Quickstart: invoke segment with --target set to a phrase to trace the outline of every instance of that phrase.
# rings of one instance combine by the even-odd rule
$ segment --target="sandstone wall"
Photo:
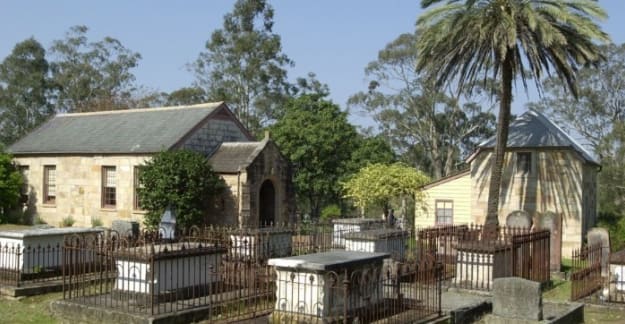
[[[499,224],[505,224],[507,215],[518,210],[524,210],[535,218],[534,222],[545,213],[552,212],[562,216],[563,234],[562,238],[563,250],[563,257],[568,257],[572,249],[580,246],[587,226],[585,218],[591,217],[591,212],[583,213],[584,208],[589,210],[594,208],[583,206],[583,197],[591,194],[584,194],[583,187],[593,181],[593,172],[596,179],[596,171],[587,171],[589,176],[585,176],[584,163],[575,152],[554,150],[547,151],[523,150],[522,152],[532,152],[531,171],[528,175],[516,171],[516,152],[508,152],[505,158],[500,199],[499,216]],[[491,165],[491,152],[482,152],[471,162],[472,196],[471,210],[473,220],[477,223],[483,223],[486,215]],[[584,177],[589,180],[585,185]]]
[[[48,157],[15,157],[16,162],[21,165],[28,166],[28,181],[30,193],[29,209],[50,225],[58,226],[64,218],[70,216],[76,221],[75,226],[91,226],[92,219],[100,219],[105,226],[110,226],[113,220],[118,219],[136,220],[142,222],[144,212],[134,209],[134,185],[134,167],[141,165],[151,157],[147,155],[137,156],[116,155],[118,156],[70,156]],[[103,166],[116,166],[116,193],[117,203],[114,209],[101,208],[101,179]],[[56,200],[54,204],[44,204],[42,201],[44,172],[44,165],[56,165]]]

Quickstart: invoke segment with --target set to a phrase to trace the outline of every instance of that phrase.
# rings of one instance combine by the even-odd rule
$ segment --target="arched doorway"
[[[275,194],[275,189],[271,180],[265,180],[262,184],[260,189],[259,198],[259,221],[261,226],[267,226],[275,222],[276,203]]]

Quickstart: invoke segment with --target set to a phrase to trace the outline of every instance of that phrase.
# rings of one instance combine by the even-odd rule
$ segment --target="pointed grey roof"
[[[248,167],[268,143],[268,139],[258,142],[223,142],[216,151],[210,156],[209,161],[214,171],[220,173],[235,173]]]
[[[582,158],[586,162],[600,165],[599,161],[574,139],[548,118],[539,112],[534,110],[529,110],[510,123],[507,145],[508,148],[569,148],[577,152]],[[495,135],[487,140],[478,145],[478,151],[471,156],[468,160],[472,160],[477,153],[482,149],[487,149],[494,148],[496,140]]]
[[[185,106],[107,111],[87,113],[58,114],[8,148],[9,152],[16,155],[23,154],[100,154],[133,153],[154,153],[172,148],[189,133],[221,107],[226,105],[221,102]]]

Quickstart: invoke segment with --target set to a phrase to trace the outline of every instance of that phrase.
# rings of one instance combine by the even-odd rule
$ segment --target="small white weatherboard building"
[[[290,257],[269,259],[268,264],[275,267],[277,276],[276,302],[274,316],[295,317],[299,320],[321,320],[346,314],[350,315],[368,306],[375,305],[384,299],[383,291],[382,270],[383,259],[390,256],[386,253],[373,253],[346,251],[335,251]]]
[[[169,294],[185,295],[190,290],[194,290],[193,294],[197,297],[199,291],[204,291],[206,295],[210,293],[211,285],[218,281],[222,255],[227,251],[223,248],[219,248],[201,243],[182,242],[184,243],[176,243],[149,245],[133,248],[122,249],[116,253],[116,263],[118,276],[115,283],[115,290],[141,294],[149,294],[158,300]]]

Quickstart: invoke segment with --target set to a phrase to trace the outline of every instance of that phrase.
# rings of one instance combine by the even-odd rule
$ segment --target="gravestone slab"
[[[538,229],[545,229],[550,231],[550,271],[555,272],[559,272],[561,268],[562,250],[561,251],[562,243],[562,219],[560,215],[552,212],[545,212],[538,220]]]
[[[506,221],[506,226],[510,227],[523,228],[531,228],[532,224],[532,219],[530,215],[525,211],[519,210],[511,213],[507,216]]]
[[[608,276],[609,272],[609,265],[610,245],[609,234],[606,229],[596,227],[589,230],[587,234],[587,241],[589,246],[596,245],[600,244],[602,248],[601,259],[601,273],[602,277]]]
[[[506,278],[499,278],[494,280],[492,304],[493,306],[493,315],[508,318],[540,321],[543,317],[543,308],[542,295],[540,283],[517,277],[508,277]]]
[[[172,207],[168,206],[162,216],[159,227],[159,231],[163,239],[175,239],[176,219],[176,213]]]
[[[139,223],[135,221],[119,220],[113,220],[111,227],[112,230],[118,233],[121,237],[128,238],[134,238],[138,237],[139,233]]]

